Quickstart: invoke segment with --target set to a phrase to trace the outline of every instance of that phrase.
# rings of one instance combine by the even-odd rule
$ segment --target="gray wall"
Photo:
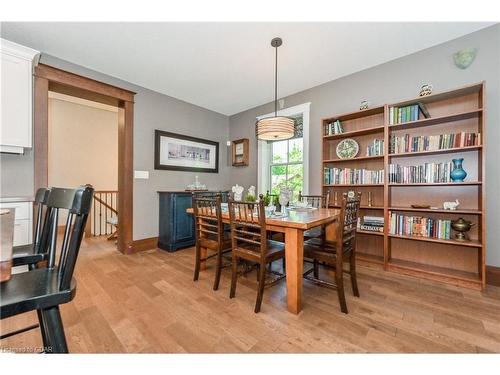
[[[136,92],[134,110],[134,170],[147,170],[151,173],[149,180],[134,180],[134,221],[133,236],[134,240],[158,236],[158,201],[157,190],[182,190],[190,183],[194,181],[194,176],[199,175],[200,181],[208,185],[209,189],[226,189],[228,185],[230,167],[227,166],[228,117],[223,115],[129,83],[42,53],[41,63],[49,65]],[[198,173],[154,170],[154,129],[158,129],[190,135],[219,142],[219,173]],[[2,171],[2,196],[33,195],[33,160],[31,152],[27,156],[2,155],[0,160]]]
[[[488,227],[487,236],[487,264],[500,266],[500,231],[496,230],[500,221],[500,179],[498,168],[500,157],[499,105],[500,41],[500,26],[496,25],[463,37],[331,82],[298,93],[285,98],[285,108],[311,101],[310,124],[309,183],[311,193],[320,194],[321,154],[321,143],[320,122],[322,118],[341,113],[356,111],[363,99],[370,100],[372,106],[394,102],[415,97],[421,85],[425,83],[433,84],[435,92],[448,90],[481,81],[486,81],[486,155]],[[257,146],[254,133],[254,125],[256,116],[272,112],[272,102],[230,117],[230,139],[249,138],[251,153],[250,167],[231,169],[231,182],[246,186],[257,184]],[[452,60],[452,53],[466,47],[477,47],[479,51],[475,61],[468,69],[462,70],[455,67]]]

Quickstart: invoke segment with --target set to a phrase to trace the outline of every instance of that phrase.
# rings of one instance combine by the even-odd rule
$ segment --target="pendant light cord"
[[[278,48],[276,45],[275,50],[275,117],[277,117],[277,83],[278,75],[277,71],[278,55]]]

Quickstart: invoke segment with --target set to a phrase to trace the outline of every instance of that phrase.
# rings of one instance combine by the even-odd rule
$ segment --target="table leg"
[[[200,250],[200,270],[206,270],[206,266],[207,248],[201,247]]]
[[[301,311],[302,307],[301,298],[302,300],[303,276],[303,243],[304,239],[302,230],[294,228],[286,228],[285,235],[285,246],[286,268],[287,303],[288,311],[292,313],[297,314]]]

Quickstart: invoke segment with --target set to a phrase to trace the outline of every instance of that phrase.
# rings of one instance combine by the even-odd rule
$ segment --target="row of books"
[[[389,183],[444,183],[451,182],[450,174],[453,168],[453,164],[450,162],[446,163],[426,163],[421,165],[403,166],[396,164],[389,164],[389,169],[388,173]]]
[[[325,125],[324,130],[324,136],[327,136],[344,133],[344,130],[342,125],[340,121],[336,120],[332,122]]]
[[[389,234],[404,236],[412,236],[429,238],[450,239],[451,231],[451,220],[441,220],[416,216],[408,216],[391,212],[389,212]]]
[[[362,218],[358,218],[358,222],[357,225],[358,229],[366,231],[379,232],[383,232],[384,228],[384,217],[376,216],[365,216]]]
[[[410,133],[399,137],[393,134],[390,135],[389,153],[394,154],[411,152],[430,151],[472,146],[481,145],[481,133],[473,133],[461,132],[459,133],[424,136],[410,136]]]
[[[418,103],[413,105],[402,107],[389,107],[389,124],[391,125],[409,122],[414,121],[418,121],[420,112],[426,118],[431,117],[427,109],[423,103]]]
[[[350,169],[352,168],[332,168],[324,167],[324,181],[325,185],[348,184],[382,184],[384,181],[384,170]]]
[[[367,146],[366,151],[366,156],[379,156],[384,154],[384,140],[380,139],[374,139],[372,144]]]

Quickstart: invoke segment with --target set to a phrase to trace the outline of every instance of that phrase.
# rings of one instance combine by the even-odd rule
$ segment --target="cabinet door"
[[[191,195],[183,194],[184,195],[178,194],[180,195],[175,195],[173,206],[174,216],[175,217],[173,225],[174,225],[173,231],[174,233],[174,242],[180,242],[192,240],[194,239],[194,226],[193,215],[188,214],[186,211],[187,209],[192,207],[192,199]]]
[[[2,53],[1,86],[1,117],[2,123],[0,133],[0,145],[32,148],[32,82],[31,61],[16,57],[6,53]]]

